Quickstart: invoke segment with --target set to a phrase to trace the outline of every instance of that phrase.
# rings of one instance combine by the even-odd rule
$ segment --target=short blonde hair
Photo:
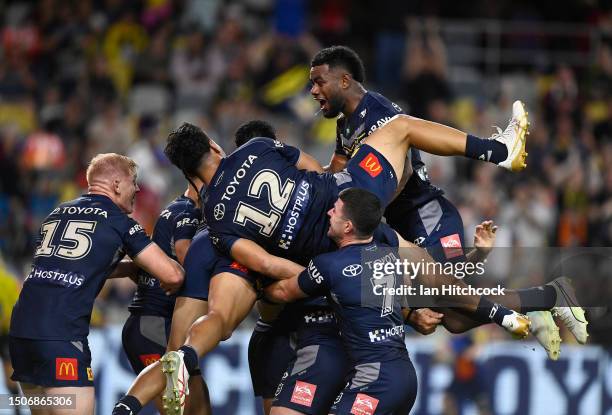
[[[136,162],[129,157],[115,153],[103,153],[93,157],[88,166],[86,173],[86,178],[89,185],[98,177],[103,177],[113,179],[117,176],[123,176],[127,175],[135,177],[137,166]]]

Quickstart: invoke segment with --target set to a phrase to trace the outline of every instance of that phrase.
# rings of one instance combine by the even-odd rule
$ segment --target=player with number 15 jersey
[[[20,382],[26,396],[44,393],[53,393],[55,387],[70,388],[65,392],[76,393],[76,413],[93,413],[93,375],[87,338],[93,303],[107,278],[127,271],[136,265],[143,268],[166,284],[166,289],[175,290],[182,284],[183,272],[179,265],[166,256],[160,248],[150,240],[141,226],[127,215],[133,211],[135,193],[139,190],[136,181],[136,164],[126,156],[110,153],[96,156],[91,162],[87,171],[89,193],[59,206],[50,213],[41,226],[31,270],[25,279],[22,291],[12,313],[9,337],[9,345],[14,372],[12,379]],[[127,253],[135,263],[122,263],[126,266],[116,269],[120,261]]]

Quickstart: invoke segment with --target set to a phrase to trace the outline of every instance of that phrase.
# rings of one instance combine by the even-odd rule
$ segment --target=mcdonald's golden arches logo
[[[150,365],[154,363],[160,359],[162,355],[158,354],[142,354],[144,355],[139,355],[139,357],[142,363],[145,367]]]
[[[369,153],[359,164],[360,167],[367,172],[370,176],[374,178],[378,176],[383,170],[383,169],[377,157],[373,153]]]
[[[75,358],[61,358],[57,357],[55,362],[56,370],[56,380],[78,380],[78,360]]]

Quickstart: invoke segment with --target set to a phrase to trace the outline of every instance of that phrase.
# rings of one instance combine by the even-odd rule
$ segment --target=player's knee
[[[209,320],[208,315],[199,318],[191,325],[187,333],[188,337],[198,337],[206,334],[207,329],[206,327],[207,325],[207,320]]]
[[[233,332],[233,328],[230,323],[229,318],[225,314],[214,309],[209,311],[206,317],[206,320],[209,320],[212,325],[214,325],[215,329],[219,334],[221,341],[226,340],[230,338]]]
[[[451,320],[447,322],[445,318],[442,323],[443,325],[450,333],[455,334],[459,334],[463,333],[467,330],[466,329],[463,324],[459,322],[455,322]]]

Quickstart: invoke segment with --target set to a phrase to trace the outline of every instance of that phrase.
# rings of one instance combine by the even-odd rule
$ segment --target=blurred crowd
[[[162,206],[184,189],[183,177],[167,161],[162,152],[167,131],[185,120],[203,126],[228,152],[233,149],[232,134],[241,122],[256,118],[266,119],[276,127],[279,137],[314,154],[324,164],[334,148],[335,122],[316,114],[319,106],[309,96],[309,60],[319,48],[338,42],[352,46],[364,59],[369,78],[365,86],[386,94],[412,115],[451,125],[484,137],[496,132],[492,125],[505,127],[513,99],[522,98],[526,103],[532,120],[527,171],[515,176],[488,164],[426,156],[430,177],[461,210],[469,241],[475,225],[485,219],[494,219],[500,226],[497,245],[505,247],[584,246],[612,246],[612,147],[612,14],[606,6],[574,4],[563,11],[585,27],[597,42],[581,46],[590,49],[592,60],[576,68],[562,62],[502,67],[501,75],[486,87],[466,93],[454,85],[443,24],[430,18],[408,17],[435,13],[469,19],[469,10],[479,10],[479,17],[506,18],[511,2],[478,2],[464,10],[443,10],[450,2],[416,2],[408,6],[382,0],[378,14],[371,15],[364,5],[353,1],[247,0],[238,1],[206,0],[76,1],[42,0],[35,2],[8,1],[0,4],[0,251],[8,270],[21,277],[33,253],[33,240],[44,217],[56,205],[85,191],[84,171],[90,158],[101,151],[127,154],[138,162],[140,186],[135,217],[150,231]],[[513,3],[513,21],[547,19],[528,3]],[[513,44],[533,47],[534,43],[521,37]],[[120,289],[117,295],[125,303],[130,295]]]

